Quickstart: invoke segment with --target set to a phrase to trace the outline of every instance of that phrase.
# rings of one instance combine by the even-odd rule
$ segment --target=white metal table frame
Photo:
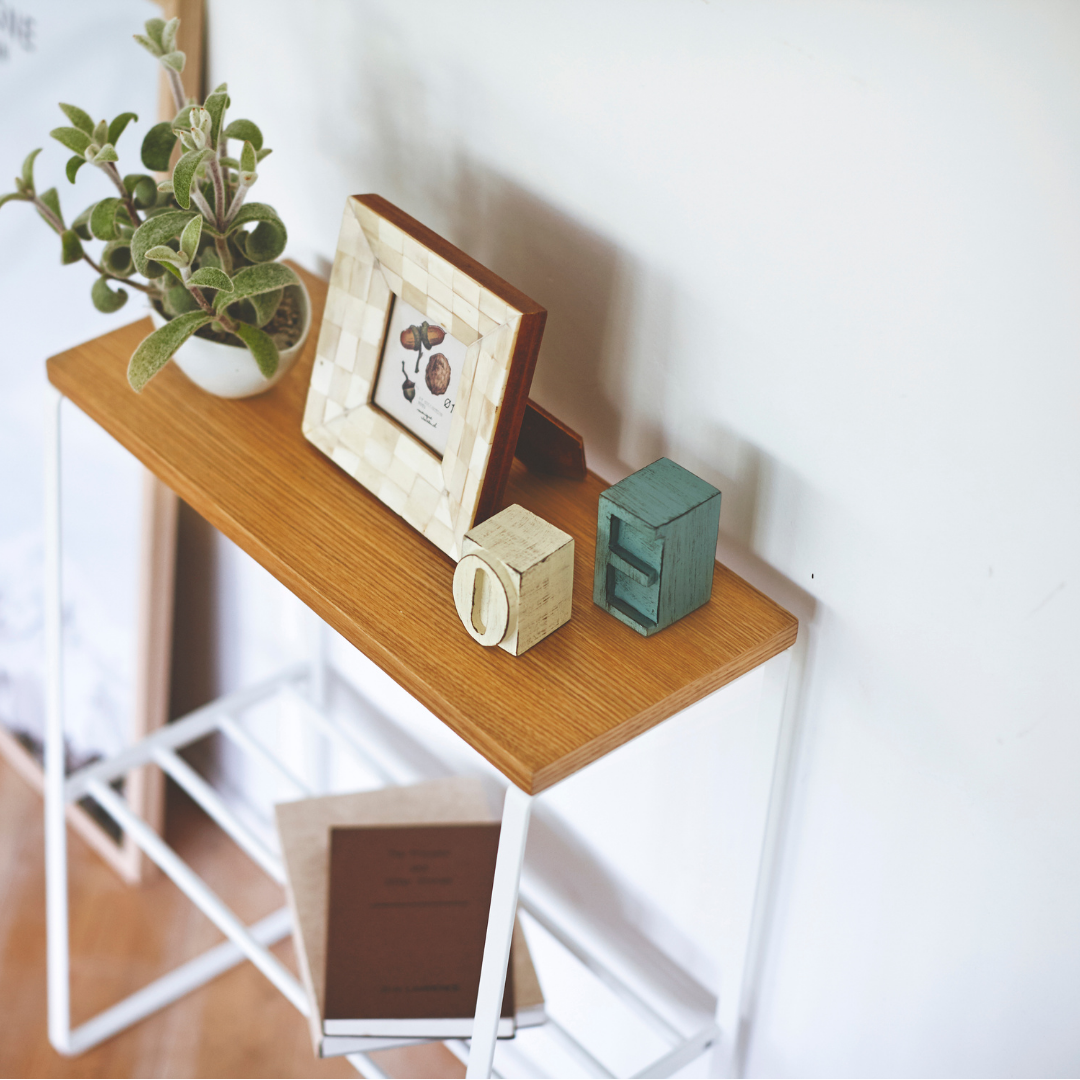
[[[65,776],[63,697],[61,473],[61,392],[47,385],[45,415],[45,629],[46,651],[45,827],[49,1038],[59,1052],[70,1056],[88,1050],[249,958],[305,1017],[310,1007],[305,989],[268,948],[293,932],[290,911],[285,907],[247,927],[159,835],[132,811],[111,784],[141,765],[155,764],[174,779],[275,882],[285,885],[284,864],[176,751],[216,731],[272,768],[302,795],[316,794],[265,745],[235,722],[245,708],[283,692],[294,699],[329,740],[373,766],[356,735],[325,712],[328,670],[324,633],[315,634],[310,662],[295,664],[260,684],[222,698],[158,730],[115,755]],[[713,1046],[713,1072],[727,1075],[740,1067],[739,1040],[755,1000],[757,977],[771,905],[779,828],[786,798],[793,727],[785,701],[791,648],[768,661],[760,721],[775,731],[775,759],[752,914],[741,936],[737,977],[730,983],[741,990],[721,998],[714,1022],[687,1037],[527,897],[518,895],[533,798],[511,782],[506,790],[492,896],[472,1039],[446,1043],[467,1065],[467,1077],[490,1077],[515,914],[519,905],[668,1042],[672,1049],[635,1075],[646,1077],[670,1076]],[[71,1026],[66,804],[90,795],[228,938],[72,1030]],[[613,1075],[586,1048],[549,1017],[555,1037],[595,1076]],[[347,1060],[368,1078],[387,1075],[366,1054],[354,1053]]]

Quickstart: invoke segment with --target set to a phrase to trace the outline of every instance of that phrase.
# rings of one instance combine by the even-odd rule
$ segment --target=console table
[[[458,624],[451,592],[454,564],[302,438],[300,425],[326,286],[305,273],[314,308],[313,330],[301,361],[274,390],[256,398],[232,402],[206,395],[170,365],[138,396],[126,386],[126,360],[151,323],[135,323],[48,360],[46,544],[47,665],[46,838],[50,1039],[59,1051],[78,1054],[248,957],[306,1014],[309,1006],[301,986],[265,947],[291,931],[286,910],[247,928],[159,836],[132,812],[110,784],[142,764],[157,764],[181,784],[269,875],[283,882],[282,860],[239,822],[219,796],[175,751],[215,730],[241,740],[230,714],[283,688],[306,697],[317,714],[325,680],[324,657],[291,668],[265,683],[221,700],[159,730],[117,755],[65,777],[63,755],[59,465],[60,403],[66,397],[98,423],[194,509],[274,575],[319,617],[364,653],[500,771],[508,783],[468,1075],[489,1076],[532,801],[545,790],[720,687],[791,648],[796,639],[797,619],[717,562],[712,601],[653,638],[641,637],[593,604],[591,594],[598,494],[608,485],[591,473],[582,481],[537,476],[516,461],[503,505],[517,502],[575,536],[574,616],[567,625],[520,657],[477,646]],[[89,793],[213,920],[229,940],[77,1028],[70,1029],[65,806]],[[716,1026],[673,1041],[672,1051],[642,1075],[669,1075],[698,1055],[721,1033]],[[369,1058],[354,1054],[349,1060],[368,1075],[383,1075]],[[357,732],[337,730],[335,738],[355,743]]]

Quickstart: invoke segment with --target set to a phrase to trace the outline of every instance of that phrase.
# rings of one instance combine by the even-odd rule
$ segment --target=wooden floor
[[[245,963],[104,1044],[74,1059],[54,1052],[47,1039],[43,812],[41,798],[0,758],[0,1044],[0,1077],[343,1077],[356,1075],[346,1061],[314,1058],[304,1019],[250,963]],[[79,1023],[169,969],[223,939],[221,935],[163,874],[141,887],[128,887],[69,829],[73,1022]],[[247,923],[264,916],[283,905],[283,894],[175,787],[168,798],[167,838]],[[465,1069],[441,1044],[374,1054],[381,1068],[399,1077],[464,1077]],[[296,971],[290,941],[274,948],[279,958]]]

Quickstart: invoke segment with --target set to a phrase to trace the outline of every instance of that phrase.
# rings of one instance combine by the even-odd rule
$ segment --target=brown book
[[[497,820],[488,803],[482,783],[475,778],[451,777],[408,786],[387,788],[367,792],[325,796],[278,804],[275,810],[287,877],[287,893],[295,924],[294,940],[301,977],[311,1004],[308,1018],[314,1053],[321,1058],[430,1040],[405,1037],[335,1037],[323,1035],[330,830],[336,826],[485,822]],[[546,1022],[544,999],[520,922],[516,919],[511,959],[518,1029]]]
[[[331,843],[324,1034],[338,1036],[424,1035],[447,1038],[471,1036],[481,969],[500,830],[498,823],[332,829]],[[500,1028],[512,1035],[514,1022],[513,979],[507,979]]]

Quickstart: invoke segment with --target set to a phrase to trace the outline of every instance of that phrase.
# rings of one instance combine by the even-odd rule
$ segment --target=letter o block
[[[472,553],[462,557],[455,572],[453,586],[455,604],[460,618],[468,633],[481,645],[488,646],[500,644],[517,625],[518,598],[512,587],[508,588],[503,579],[507,576],[504,567],[488,553],[481,549],[480,553]]]
[[[574,542],[571,536],[516,504],[465,533],[462,557],[454,574],[453,589],[456,610],[467,632],[482,646],[497,645],[514,655],[520,655],[569,620],[572,608]]]

